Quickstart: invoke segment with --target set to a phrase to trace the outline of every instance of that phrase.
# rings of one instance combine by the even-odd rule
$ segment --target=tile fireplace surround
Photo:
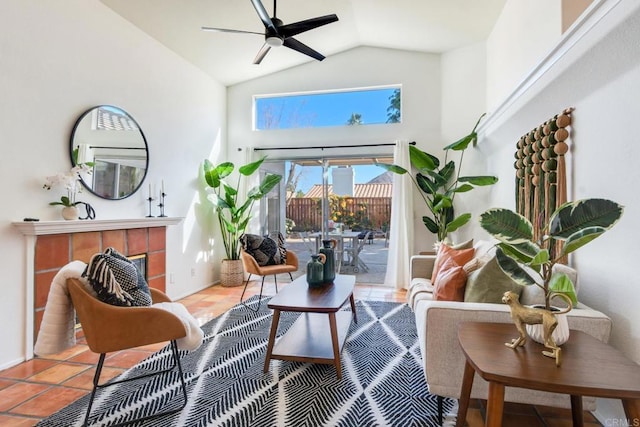
[[[12,223],[25,235],[26,243],[26,308],[26,359],[33,358],[33,348],[42,318],[52,279],[61,267],[73,260],[88,262],[92,255],[112,246],[127,256],[140,255],[147,255],[147,277],[150,286],[165,291],[166,245],[166,227],[180,223],[183,218],[154,218],[115,220],[16,222]]]

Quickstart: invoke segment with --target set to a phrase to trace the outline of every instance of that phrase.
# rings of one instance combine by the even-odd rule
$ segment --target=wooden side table
[[[456,426],[464,426],[475,372],[489,383],[486,426],[501,426],[505,386],[516,387],[570,394],[574,426],[583,426],[582,396],[589,396],[621,399],[629,422],[633,425],[640,423],[640,366],[627,358],[616,349],[580,331],[572,331],[569,341],[562,345],[562,366],[556,367],[554,360],[542,355],[543,346],[528,339],[526,345],[515,350],[505,347],[505,343],[518,336],[515,325],[508,324],[465,322],[460,324],[458,331],[459,342],[466,357],[466,361],[457,418]]]

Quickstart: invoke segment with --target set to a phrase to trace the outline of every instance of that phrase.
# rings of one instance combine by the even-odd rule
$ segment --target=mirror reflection
[[[75,125],[72,133],[70,147],[72,164],[85,163],[93,164],[92,173],[81,177],[85,187],[94,194],[102,198],[114,200],[126,198],[136,192],[140,187],[146,175],[148,164],[148,148],[146,140],[142,131],[135,120],[125,111],[117,107],[105,105],[101,105],[90,109],[81,115]]]

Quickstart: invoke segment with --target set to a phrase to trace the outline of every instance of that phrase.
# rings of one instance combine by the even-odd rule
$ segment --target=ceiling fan
[[[309,56],[319,61],[326,59],[323,55],[294,38],[293,36],[339,20],[336,14],[322,16],[284,25],[282,21],[276,17],[277,0],[274,0],[273,17],[269,17],[267,12],[260,0],[251,0],[252,3],[265,27],[265,32],[261,33],[249,31],[220,28],[210,27],[203,27],[201,30],[234,33],[256,34],[265,36],[265,42],[255,58],[253,64],[260,64],[263,59],[272,47],[277,47],[284,46]]]

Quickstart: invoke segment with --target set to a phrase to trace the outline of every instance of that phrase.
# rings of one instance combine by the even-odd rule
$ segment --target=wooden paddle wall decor
[[[561,112],[521,137],[517,143],[516,160],[515,164],[516,174],[516,206],[517,212],[529,219],[533,226],[535,240],[539,238],[552,213],[561,205],[567,201],[567,184],[565,155],[569,150],[568,140],[570,133],[568,129],[571,125],[571,114],[574,108],[568,108]]]

